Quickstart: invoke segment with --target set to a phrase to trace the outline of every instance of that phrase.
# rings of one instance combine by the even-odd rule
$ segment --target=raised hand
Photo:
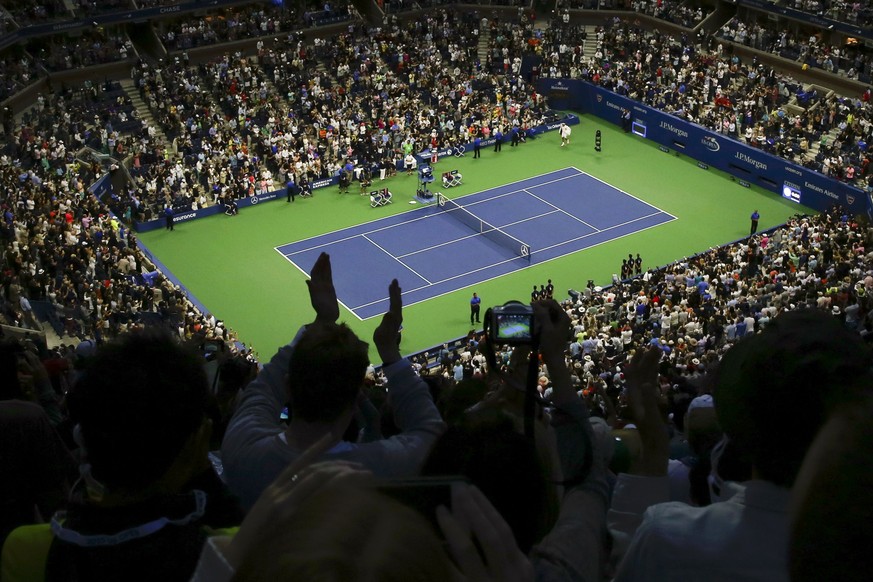
[[[571,332],[571,320],[562,307],[553,299],[544,299],[532,303],[535,317],[535,323],[537,327],[539,336],[539,350],[544,355],[563,354],[567,347]]]
[[[578,399],[572,384],[570,374],[564,356],[571,334],[571,322],[569,317],[562,307],[553,299],[547,299],[532,302],[539,341],[539,350],[543,361],[547,366],[553,389],[551,396],[551,402],[560,407]]]
[[[659,407],[659,390],[658,367],[662,352],[658,347],[651,347],[644,350],[638,350],[624,369],[626,382],[628,403],[633,420],[637,427],[641,442],[641,456],[633,463],[630,473],[653,476],[666,476],[669,450],[669,443],[665,426]]]
[[[380,324],[374,331],[373,340],[385,366],[401,359],[397,338],[402,322],[402,306],[401,289],[398,282],[395,278],[389,286],[389,309],[384,315]]]
[[[310,279],[306,282],[308,287],[312,306],[316,313],[315,323],[322,324],[333,324],[339,319],[339,307],[332,279],[332,272],[329,255],[321,252],[310,273]]]

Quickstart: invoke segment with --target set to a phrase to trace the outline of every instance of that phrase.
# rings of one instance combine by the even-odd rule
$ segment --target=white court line
[[[647,230],[661,226],[666,223],[659,223],[645,228],[633,231],[621,236],[602,241],[587,247],[553,257],[536,263],[536,266],[564,258],[568,255],[579,251],[588,250]],[[456,292],[460,288],[449,290],[438,294],[425,297],[419,300],[408,303],[404,303],[404,307],[415,305]],[[484,267],[453,276],[446,279],[434,282],[434,285],[440,284],[481,271],[490,267]],[[675,220],[669,213],[659,211],[646,216],[637,218],[627,222],[612,226],[605,230],[613,229],[626,224],[661,214],[668,216]],[[560,243],[532,252],[532,254],[550,249],[591,236],[598,233],[591,233],[586,235]],[[502,273],[472,284],[479,285],[505,276],[511,273]],[[380,300],[358,306],[353,309],[360,309],[385,300]],[[382,314],[374,315],[363,319],[353,312],[358,319],[362,321],[376,317]],[[535,266],[531,264],[520,267],[519,271]],[[509,262],[517,258],[490,265],[495,266]],[[408,291],[411,292],[426,288],[419,287]],[[404,291],[404,295],[408,292]]]
[[[659,211],[669,216],[675,220],[679,218],[642,199],[627,192],[603,180],[585,172],[576,167],[572,167],[582,174],[610,187],[628,196],[641,202],[646,205]]]
[[[471,234],[427,247],[408,253],[400,255],[396,258],[401,259],[434,249],[453,244],[477,237],[482,235],[482,233],[473,232],[471,228]]]
[[[311,240],[328,237],[332,234],[342,232],[350,229],[385,220],[386,217],[375,218],[375,219],[329,232],[282,244],[273,248],[278,251],[282,247],[294,245]],[[576,176],[586,173],[575,167],[571,166],[558,170],[551,171],[487,189],[479,192],[473,193],[460,197],[459,199],[480,194],[499,189],[533,179],[546,176],[570,169],[579,173],[575,175]],[[426,218],[432,215],[428,215],[410,219],[400,223],[364,232],[368,234],[407,224]],[[420,212],[423,209],[419,207],[408,211],[406,213]],[[361,235],[356,235],[333,241],[334,242],[351,239]],[[313,247],[309,247],[309,250],[320,248],[327,245],[317,245]],[[558,178],[552,181],[557,181],[574,176],[567,176],[564,178]],[[524,190],[514,190],[513,193]],[[545,184],[552,182],[550,181],[542,183]]]
[[[623,226],[648,218],[662,214],[669,216],[672,216],[667,213],[661,212],[659,211],[621,223],[605,228],[596,232],[590,233],[571,239],[545,247],[541,249],[532,250],[532,254],[544,251],[561,246],[565,244],[573,242],[587,238],[596,234],[602,233]],[[642,231],[633,231],[637,233]],[[609,239],[613,241],[617,239]]]
[[[590,233],[571,239],[540,249],[532,250],[532,254],[544,251],[593,236],[593,235],[620,227],[641,220],[666,213],[655,212],[651,214],[633,219],[607,228],[600,231]],[[496,263],[444,279],[432,282],[434,285],[444,283],[448,281],[484,270],[494,266],[504,264],[521,257],[516,256],[512,259],[503,261]],[[555,214],[553,212],[548,214]]]
[[[578,174],[557,178],[516,190],[509,191],[464,205],[468,207],[495,200],[519,193],[524,193],[556,209],[552,211],[503,225],[499,228],[516,225],[558,212],[565,214],[596,231],[540,249],[532,249],[533,255],[629,224],[661,214],[676,220],[675,216],[653,205],[579,169],[571,166]],[[607,186],[656,210],[656,212],[602,229],[598,229],[529,191],[528,188],[537,188],[579,176],[588,176]],[[401,292],[403,296],[416,291],[464,277],[517,260],[517,256],[447,278],[442,280],[431,282],[399,259],[482,235],[482,233],[476,233],[437,245],[402,255],[395,256],[369,238],[371,234],[411,224],[418,221],[440,215],[440,213],[429,213],[397,223],[298,250],[286,256],[279,248],[299,244],[308,240],[321,239],[333,234],[384,220],[384,217],[356,225],[274,247],[277,252],[308,277],[308,273],[304,271],[291,260],[291,256],[321,248],[359,237],[363,238],[384,252],[428,284]],[[460,197],[452,200],[458,201],[471,196],[478,196],[491,191],[500,190],[509,186],[562,171],[555,170]],[[341,303],[348,310],[361,322],[378,316],[378,314],[365,318],[361,317],[354,311],[385,301],[388,297],[351,308]],[[663,224],[661,223],[595,244],[582,250],[586,250]],[[404,305],[410,306],[455,292],[460,289],[454,289],[433,295]],[[577,251],[573,251],[537,263],[537,265],[562,258]],[[476,283],[479,284],[505,276],[510,273],[503,273]],[[421,212],[422,208],[417,208],[407,212]],[[518,270],[529,268],[533,264],[520,267]]]
[[[450,277],[445,279],[433,282],[431,286],[451,281],[455,279],[479,272],[484,270],[517,260],[523,258],[518,255],[513,258],[489,264],[489,265]],[[407,304],[405,302],[403,306],[412,305],[444,295],[458,290],[457,288],[441,294],[430,296],[418,301]],[[380,300],[360,305],[353,309],[359,309],[384,301],[385,299]],[[419,287],[408,292],[416,291],[426,287]],[[407,291],[403,291],[402,295],[406,295]],[[503,276],[509,273],[504,273],[498,276]]]
[[[465,209],[476,205],[493,201],[508,196],[519,193],[529,194],[527,187],[479,200],[462,205],[459,201],[470,196],[481,194],[482,192],[475,193],[451,200],[456,202]],[[544,182],[535,186],[528,186],[531,188],[538,187],[558,182],[569,179],[576,178],[585,174],[581,173],[572,176],[568,176]],[[490,190],[496,189],[495,187]],[[483,191],[486,192],[489,190]]]
[[[398,223],[352,235],[301,249],[288,253],[288,256],[309,252],[330,246],[337,243],[351,240],[360,237],[366,237],[375,233],[381,232],[408,225],[421,220],[432,218],[439,214],[428,214],[423,216],[417,217]],[[490,197],[484,200],[479,201],[463,206],[464,208],[485,202],[496,200],[508,196],[520,193],[531,194],[524,189],[520,189]],[[288,243],[274,248],[281,253],[280,248],[284,246],[293,245],[298,243]],[[577,175],[550,181],[546,183],[551,183],[568,178],[577,177],[582,174]],[[409,255],[399,255],[401,258]],[[333,231],[337,233],[342,231]],[[321,238],[319,237],[310,237],[313,238]]]
[[[619,237],[613,238],[594,244],[578,251],[593,249],[592,248],[613,242],[622,238],[636,234],[640,232],[661,226],[666,223],[661,223],[628,233]],[[404,307],[415,305],[454,293],[462,289],[456,288],[434,295],[428,296],[419,300],[408,303],[404,303]],[[502,273],[492,277],[479,281],[467,286],[468,288],[476,285],[480,285],[503,277],[511,273]],[[536,266],[566,258],[571,252],[537,262]],[[358,319],[363,321],[369,319],[380,316],[382,314],[377,314],[363,319],[355,314]],[[517,269],[520,271],[535,265],[531,264]],[[663,214],[670,216],[669,213],[663,212]]]
[[[403,258],[429,251],[429,250],[457,243],[462,241],[480,236],[485,236],[484,233],[478,232],[473,232],[472,234],[437,244],[405,254],[400,255],[396,258]],[[550,211],[545,213],[527,218],[502,226],[494,228],[502,229],[506,226],[511,226],[558,212],[556,211]],[[519,242],[525,242],[520,240],[519,240]],[[508,235],[511,236],[515,238],[513,235]]]
[[[592,229],[595,231],[599,231],[600,229],[586,222],[580,218],[555,205],[531,192],[525,190],[530,196],[556,209],[556,211],[560,212],[566,215]]]
[[[365,234],[362,237],[398,263],[414,274],[416,275],[429,284],[432,284],[427,278],[423,276],[414,269],[404,263],[398,258],[371,239]]]
[[[519,180],[502,185],[494,187],[478,192],[462,196],[452,200],[459,200],[471,196],[482,194],[494,190],[520,183],[529,180],[554,174],[567,169],[572,169],[578,172],[578,174],[552,179],[537,185],[544,185],[586,174],[583,171],[575,167],[571,166],[561,170],[557,170],[537,175],[532,177]],[[515,192],[524,191],[525,187],[520,189],[512,191]],[[488,198],[482,201],[490,200],[501,196],[495,196],[497,197]]]
[[[417,217],[395,224],[382,227],[337,239],[329,240],[331,241],[300,249],[288,254],[290,256],[307,252],[360,237],[391,229],[396,227],[403,226],[432,217],[434,214],[428,214],[423,216]],[[330,232],[324,235],[319,235],[295,242],[287,243],[274,248],[281,253],[280,247],[295,245],[310,240],[326,237],[331,234],[357,228],[357,225]],[[421,207],[411,212],[424,210]]]
[[[287,261],[294,267],[298,270],[308,279],[310,278],[310,275],[291,260],[289,256],[285,255],[276,247],[275,250]],[[364,321],[364,319],[360,318],[353,310],[344,303],[337,298],[338,304],[343,307],[347,310],[351,312],[359,321]]]

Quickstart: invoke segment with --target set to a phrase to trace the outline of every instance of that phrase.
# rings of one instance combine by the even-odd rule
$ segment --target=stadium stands
[[[37,346],[44,370],[22,354],[31,348],[26,342],[2,342],[2,399],[32,399],[50,416],[58,412],[92,348],[146,327],[162,328],[212,354],[227,345],[228,362],[212,391],[214,426],[229,422],[237,390],[246,385],[254,356],[221,321],[197,308],[182,289],[167,281],[136,245],[135,221],[156,218],[167,204],[181,212],[283,187],[289,178],[326,179],[345,169],[387,178],[407,151],[468,143],[473,123],[528,127],[543,116],[548,103],[531,89],[536,76],[582,78],[867,189],[873,180],[868,151],[873,125],[870,93],[847,95],[793,78],[787,71],[731,55],[732,42],[829,73],[870,81],[870,61],[861,47],[847,48],[823,29],[814,43],[799,29],[774,28],[765,17],[722,18],[716,36],[697,35],[703,21],[713,16],[707,3],[561,2],[547,27],[518,3],[492,15],[490,4],[475,12],[440,8],[447,3],[388,1],[376,22],[346,6],[311,5],[299,12],[271,3],[242,4],[147,24],[167,51],[162,61],[142,53],[123,27],[85,31],[76,37],[48,34],[0,51],[0,99],[13,98],[38,82],[65,77],[4,123],[4,141],[0,161],[3,257],[0,324],[57,335],[59,346]],[[776,229],[660,267],[605,288],[589,286],[545,310],[573,332],[543,346],[543,361],[533,360],[533,389],[555,411],[560,443],[590,443],[588,455],[562,447],[545,457],[563,465],[547,481],[564,483],[572,523],[603,531],[612,493],[627,494],[625,478],[613,492],[605,468],[634,472],[634,441],[645,451],[652,433],[671,436],[669,471],[649,491],[670,489],[670,500],[705,506],[718,499],[707,485],[713,443],[697,449],[695,408],[712,408],[707,376],[733,348],[779,327],[785,313],[816,309],[868,345],[873,339],[873,235],[865,217],[852,217],[835,208],[818,216],[798,216]],[[429,384],[456,461],[462,444],[481,443],[523,424],[518,378],[524,377],[524,348],[503,346],[490,355],[477,332],[401,360],[390,350],[384,368],[364,372],[365,388],[351,442],[401,433],[405,418],[391,417],[404,393],[385,394],[399,385],[415,385],[416,399],[429,400],[414,373]],[[488,515],[493,524],[506,519],[520,534],[499,544],[516,573],[606,572],[600,537],[552,536],[546,508],[532,522],[506,508],[471,461],[466,470],[488,499],[461,491],[455,514]],[[176,3],[8,2],[0,10],[0,35],[30,26],[93,17],[126,8],[155,8]],[[869,27],[870,9],[822,0],[787,0],[781,5]],[[582,25],[580,12],[598,7],[642,12],[685,31],[647,30],[620,16]],[[234,44],[204,59],[189,58],[194,48],[275,36],[244,55]],[[375,336],[381,352],[396,343],[400,314],[389,314]],[[74,429],[70,418],[50,418],[69,447],[97,437]],[[300,435],[277,424],[286,393],[271,395],[273,441]],[[102,66],[129,61],[133,87],[101,76]],[[334,466],[294,471],[281,486],[315,482]],[[719,478],[746,481],[749,467],[724,462]],[[619,577],[653,577],[653,570],[625,560]],[[784,556],[782,538],[763,541],[753,552]],[[327,42],[311,28],[345,23],[350,25]],[[656,353],[654,371],[642,381],[640,352]],[[368,195],[373,208],[391,203],[391,192],[385,187]],[[714,546],[715,562],[741,562],[744,557]],[[460,534],[442,512],[439,521],[452,546]],[[270,564],[275,555],[226,565],[245,568]],[[520,537],[538,542],[527,556],[513,547]],[[184,561],[188,580],[205,534]],[[334,459],[359,445],[332,440]],[[554,495],[546,485],[520,498],[542,500]],[[10,498],[6,501],[33,516],[31,499]],[[82,471],[90,494],[100,489],[99,476]],[[616,548],[635,556],[634,541],[617,536]],[[126,508],[128,501],[109,488],[105,500]],[[444,188],[460,184],[460,173],[443,173]],[[610,519],[633,512],[613,502]],[[104,174],[114,187],[88,190]],[[493,386],[502,386],[499,397],[480,400]],[[517,482],[495,469],[499,486]],[[145,120],[132,99],[138,98],[153,120]],[[478,542],[488,552],[495,537],[484,535]],[[720,427],[707,425],[708,437],[722,438]],[[510,413],[488,411],[496,402],[508,405]],[[787,570],[778,568],[768,579],[787,579]],[[28,479],[23,467],[11,467],[17,478]],[[788,517],[779,515],[780,531],[788,531]],[[301,454],[314,440],[293,444]],[[644,384],[656,390],[639,401]],[[4,550],[3,579],[11,565]],[[693,543],[677,554],[694,555]]]

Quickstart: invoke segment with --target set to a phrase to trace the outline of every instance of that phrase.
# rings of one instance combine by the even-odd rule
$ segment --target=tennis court
[[[321,251],[329,253],[334,267],[335,285],[339,301],[361,320],[379,315],[387,309],[387,285],[394,277],[401,283],[404,305],[411,305],[628,235],[672,221],[675,217],[574,167],[569,167],[462,197],[446,203],[424,207],[345,229],[276,247],[277,251],[302,272],[308,273]]]

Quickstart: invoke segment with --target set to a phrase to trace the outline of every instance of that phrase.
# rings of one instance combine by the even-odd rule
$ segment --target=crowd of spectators
[[[777,0],[776,4],[781,5],[815,15],[823,15],[834,20],[868,28],[873,27],[873,10],[865,3],[859,1],[835,0]]]
[[[5,9],[0,8],[0,35],[5,35],[16,27],[15,26],[11,14],[4,10]]]
[[[168,23],[160,23],[159,37],[168,51],[174,51],[267,35],[283,35],[303,27],[304,22],[302,12],[291,6],[262,3],[224,9],[218,12],[195,18],[187,18]]]
[[[262,36],[280,37],[307,27],[313,27],[347,21],[357,21],[361,19],[352,3],[346,2],[333,5],[328,2],[321,5],[316,3],[308,6],[300,6],[282,3],[260,3],[228,8],[201,17],[185,18],[159,24],[159,35],[167,50],[174,51]]]
[[[7,54],[0,58],[0,92],[0,101],[4,100],[22,89],[37,80],[39,76],[34,59],[30,55],[23,51],[15,51],[17,52]]]
[[[36,316],[50,323],[63,342],[71,347],[84,340],[100,342],[142,325],[163,325],[183,336],[199,335],[232,341],[232,333],[213,318],[195,309],[180,289],[168,283],[135,245],[135,236],[130,229],[133,209],[107,196],[98,201],[87,189],[102,173],[118,171],[99,161],[104,154],[123,159],[142,130],[129,98],[117,83],[87,83],[75,89],[69,88],[47,98],[41,95],[15,128],[0,157],[5,194],[2,201],[4,254],[2,318],[4,324],[39,330]],[[116,217],[110,215],[109,204],[116,209]]]
[[[121,28],[84,30],[75,37],[55,37],[35,39],[28,44],[27,49],[40,64],[52,72],[64,71],[136,58],[136,51],[132,42]]]
[[[74,0],[72,3],[75,14],[80,17],[85,16],[91,16],[125,10],[130,10],[134,5],[131,0]]]
[[[817,216],[795,216],[785,225],[601,288],[588,286],[561,302],[535,301],[540,357],[528,358],[529,346],[494,346],[474,331],[458,350],[440,349],[434,359],[401,357],[397,339],[403,317],[398,282],[389,285],[390,308],[372,336],[383,364],[378,372],[367,360],[367,346],[340,324],[328,256],[319,257],[307,284],[316,316],[251,381],[245,355],[230,359],[216,391],[203,370],[235,337],[220,321],[195,309],[139,252],[128,222],[150,205],[213,203],[292,179],[326,177],[351,164],[362,167],[434,144],[464,143],[480,131],[532,125],[546,106],[513,66],[529,50],[544,58],[543,74],[584,78],[788,157],[786,145],[839,131],[836,141],[823,143],[821,169],[850,181],[848,166],[869,175],[855,151],[869,139],[868,99],[820,98],[796,120],[776,113],[795,91],[792,80],[756,63],[741,63],[711,43],[646,33],[620,20],[596,32],[599,56],[588,62],[572,26],[535,37],[530,20],[503,22],[441,11],[404,26],[390,18],[381,30],[354,29],[326,44],[290,39],[287,50],[261,48],[255,59],[229,54],[209,64],[136,65],[133,80],[173,144],[162,144],[137,119],[123,90],[109,81],[41,98],[22,119],[0,157],[4,243],[0,320],[22,328],[35,326],[37,310],[70,345],[50,350],[31,341],[0,343],[0,410],[4,452],[20,466],[4,484],[2,534],[32,519],[34,505],[46,519],[58,508],[67,510],[38,536],[12,535],[0,562],[4,579],[31,579],[46,567],[61,578],[132,577],[177,579],[290,578],[331,568],[342,580],[392,571],[403,579],[445,579],[455,566],[470,579],[665,579],[718,572],[726,579],[788,580],[788,494],[813,439],[835,407],[868,392],[873,319],[873,230],[837,208]],[[421,516],[368,489],[372,480],[448,474],[465,478]],[[102,153],[133,154],[136,187],[100,200],[86,188],[105,169],[96,156],[76,155],[85,146]],[[468,40],[490,26],[490,63],[478,63]],[[522,405],[527,379],[532,380],[544,408],[535,416]],[[832,532],[826,530],[792,554],[807,559]],[[207,538],[206,530],[242,524],[235,537]],[[71,501],[63,501],[77,472],[82,478]],[[182,351],[177,338],[188,339],[199,353]],[[436,539],[427,519],[435,521],[447,544]]]
[[[134,0],[138,8],[143,9],[148,8],[152,8],[162,6],[170,6],[178,3],[174,0]]]
[[[869,82],[871,78],[871,64],[869,56],[856,44],[832,45],[823,41],[821,31],[811,30],[794,33],[785,28],[781,28],[764,19],[756,20],[733,18],[720,29],[719,36],[731,41],[776,54],[784,58],[800,62],[808,66],[822,69],[830,73],[841,74],[851,79]]]
[[[4,2],[3,8],[10,14],[19,26],[25,26],[69,18],[73,17],[62,0],[50,0],[46,2],[32,2],[28,0],[13,0],[9,2]]]
[[[390,14],[395,15],[406,11],[422,9],[432,9],[450,5],[454,2],[450,0],[382,0],[379,5],[386,15]],[[524,2],[520,0],[498,0],[493,4],[516,6],[523,6]]]
[[[170,337],[128,333],[94,353],[43,354],[53,371],[25,385],[62,433],[70,430],[50,379],[78,377],[67,399],[75,429],[68,442],[87,445],[89,501],[77,500],[68,507],[65,528],[82,528],[108,510],[102,500],[112,500],[116,519],[130,528],[141,515],[136,491],[167,471],[175,471],[176,495],[196,489],[227,511],[219,528],[239,523],[243,511],[250,512],[237,536],[205,540],[205,534],[172,529],[166,535],[196,538],[163,550],[179,557],[146,566],[188,580],[201,544],[206,544],[197,577],[227,580],[236,569],[270,568],[276,555],[301,551],[285,538],[265,539],[286,491],[299,486],[292,516],[317,503],[302,492],[355,476],[356,487],[368,487],[360,466],[382,481],[419,475],[464,475],[485,494],[476,503],[508,524],[500,540],[471,527],[486,553],[500,545],[526,576],[547,573],[592,580],[611,571],[620,580],[646,579],[656,572],[672,572],[699,550],[728,569],[732,580],[748,565],[737,558],[755,559],[752,575],[787,581],[787,499],[808,447],[834,407],[869,392],[869,343],[873,338],[873,283],[870,228],[836,209],[817,216],[797,216],[781,227],[602,288],[590,286],[560,303],[547,299],[534,302],[541,357],[528,360],[529,345],[490,347],[486,337],[476,333],[455,354],[444,346],[435,365],[401,357],[395,336],[402,320],[399,286],[390,285],[391,306],[373,336],[383,362],[378,373],[368,364],[366,345],[335,320],[338,315],[327,254],[316,263],[308,286],[317,318],[276,354],[246,389],[243,373],[231,391],[241,390],[238,408],[212,405],[198,356],[181,356]],[[137,465],[109,461],[130,451],[108,443],[166,414],[168,393],[137,389],[139,384],[179,391],[178,378],[196,393],[177,400],[192,431],[209,417],[221,430],[221,456],[205,456],[209,431],[184,465],[165,458],[147,473],[153,455],[137,455]],[[715,515],[743,510],[755,542],[732,548],[720,541],[747,521],[718,517],[706,545],[688,543],[683,554],[645,551],[645,544],[664,544],[695,531],[683,521],[696,514]],[[522,436],[521,388],[528,380],[555,417],[554,441],[537,437],[536,445]],[[45,563],[22,558],[34,550],[35,538],[13,536],[3,555],[5,572],[17,580]],[[84,572],[94,567],[94,548],[75,537],[56,534],[70,553],[48,559]],[[117,409],[134,401],[150,420],[108,424]],[[452,494],[451,519],[468,520],[475,510],[457,489]],[[117,254],[132,251],[109,229],[100,253]],[[737,508],[766,493],[771,501],[763,515]],[[120,393],[111,377],[135,369],[137,382]],[[374,500],[379,510],[367,526],[377,527],[397,509]],[[369,557],[396,551],[390,535],[369,548]],[[252,564],[252,539],[278,544]],[[337,568],[307,553],[294,568]],[[142,354],[159,354],[175,373],[143,364]],[[460,541],[444,514],[437,520],[451,547]],[[423,548],[417,548],[392,565],[406,569]],[[356,563],[359,556],[347,548],[331,560]],[[114,301],[116,279],[94,301]],[[607,522],[614,541],[611,560],[602,531]],[[212,467],[242,500],[235,506]],[[82,245],[68,257],[84,260],[93,255]],[[103,557],[99,563],[114,570],[127,562]],[[322,544],[334,544],[338,530],[327,527]],[[112,270],[120,259],[116,256],[93,267]],[[163,511],[172,511],[161,496],[148,498]],[[130,550],[108,543],[110,557]],[[181,447],[189,432],[162,447]],[[137,447],[157,447],[151,438],[143,437]],[[315,456],[331,460],[305,470]],[[547,483],[564,482],[564,491],[551,491]],[[287,401],[288,426],[279,420]],[[154,548],[140,539],[138,553]],[[473,567],[452,551],[461,568]],[[171,455],[189,449],[159,449]],[[132,479],[126,489],[114,479]],[[200,511],[194,520],[212,519]]]
[[[545,111],[545,102],[520,75],[495,75],[479,62],[474,41],[479,26],[491,26],[493,62],[504,63],[497,70],[518,73],[524,30],[518,25],[444,11],[405,25],[390,17],[385,27],[371,31],[355,26],[329,43],[317,39],[309,43],[292,35],[281,45],[268,48],[260,43],[257,58],[228,53],[218,60],[198,66],[187,65],[184,56],[158,69],[141,62],[133,71],[135,84],[180,157],[168,161],[168,155],[145,143],[131,168],[138,184],[136,198],[150,207],[152,216],[166,204],[189,208],[202,197],[210,203],[283,187],[289,179],[298,184],[336,176],[344,168],[359,178],[363,169],[371,176],[389,175],[406,155],[436,146],[449,148],[500,128],[504,133],[537,125]],[[178,174],[166,189],[166,174]],[[501,33],[514,34],[514,44]]]
[[[647,14],[659,19],[689,28],[695,28],[710,13],[711,7],[706,5],[669,0],[658,2],[646,2],[642,0],[637,0],[631,3],[631,11]]]
[[[643,0],[559,0],[556,6],[560,21],[565,13],[567,23],[570,19],[568,9],[603,9],[631,11],[647,15],[688,28],[694,28],[711,12],[711,6],[697,2],[683,2],[675,0],[664,0],[656,2],[647,2]]]
[[[616,18],[598,28],[594,39],[585,39],[579,27],[563,27],[545,35],[543,74],[552,77],[583,78],[648,105],[668,112],[840,180],[869,190],[871,181],[867,144],[870,138],[870,119],[869,92],[846,98],[834,93],[822,96],[815,87],[806,87],[788,74],[752,60],[743,61],[714,38],[692,38],[684,33],[676,37],[656,31],[647,33],[629,21]],[[592,40],[598,44],[593,58],[585,58],[583,44]],[[800,113],[788,113],[787,104],[800,107]]]

